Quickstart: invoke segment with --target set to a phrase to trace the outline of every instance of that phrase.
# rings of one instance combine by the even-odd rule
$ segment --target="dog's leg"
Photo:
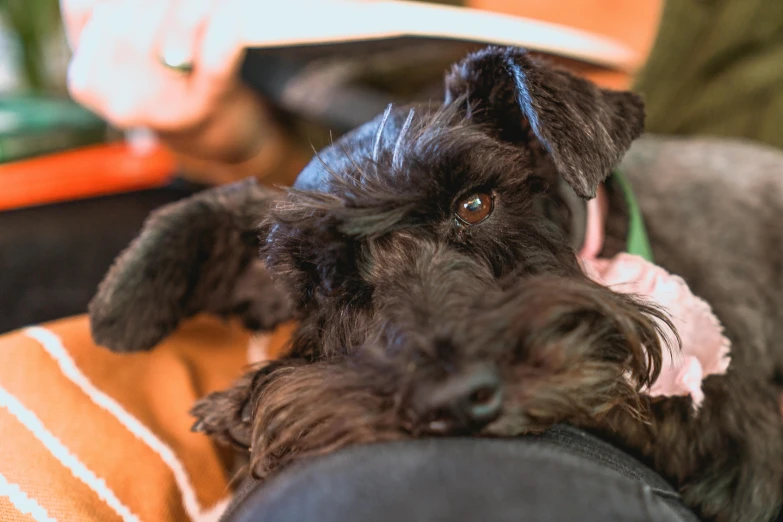
[[[134,242],[121,254],[106,276],[89,306],[92,334],[97,343],[116,351],[134,351],[150,349],[176,328],[181,320],[201,312],[240,317],[246,326],[254,330],[269,329],[292,317],[286,293],[280,291],[264,267],[258,255],[259,241],[257,227],[277,195],[276,191],[263,188],[252,180],[243,182],[204,191],[184,200],[166,206],[153,213]]]
[[[282,360],[270,362],[245,374],[232,385],[228,390],[212,393],[201,399],[193,406],[190,413],[197,419],[191,430],[205,433],[221,444],[233,446],[241,450],[249,450],[252,445],[253,420],[257,401],[262,399],[263,388],[273,376],[274,372],[279,369],[297,366],[302,362],[295,360]]]
[[[394,386],[389,379],[345,358],[338,358],[309,364],[293,359],[276,361],[244,376],[228,391],[211,394],[197,403],[191,413],[199,419],[193,429],[206,433],[222,443],[250,451],[250,469],[255,477],[262,478],[281,469],[295,460],[331,452],[349,445],[398,439],[406,436],[394,408]]]
[[[731,372],[725,376],[707,378],[704,383],[705,400],[698,410],[694,410],[690,398],[657,398],[649,404],[650,422],[641,422],[620,411],[604,425],[606,435],[620,437],[620,443],[637,452],[678,487],[686,503],[697,511],[704,520],[719,522],[771,522],[783,503],[783,420],[780,415],[776,393],[769,386]]]

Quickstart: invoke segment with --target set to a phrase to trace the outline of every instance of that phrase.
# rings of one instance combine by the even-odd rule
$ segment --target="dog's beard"
[[[483,433],[498,435],[513,435],[546,429],[559,422],[590,426],[598,425],[610,411],[619,408],[634,416],[643,417],[646,412],[639,392],[654,382],[660,372],[664,350],[671,349],[666,342],[673,337],[661,329],[661,325],[672,325],[663,311],[632,296],[620,295],[582,278],[551,277],[544,275],[520,281],[517,287],[507,291],[500,306],[478,320],[483,326],[481,331],[497,344],[501,351],[497,364],[502,374],[505,394],[502,412],[498,419],[484,429]]]
[[[645,415],[639,392],[654,381],[659,374],[667,335],[659,326],[670,324],[662,311],[635,298],[614,293],[581,277],[569,278],[544,274],[525,278],[506,288],[469,313],[446,349],[412,354],[418,366],[413,377],[409,377],[407,394],[414,397],[418,394],[435,395],[440,387],[449,387],[456,379],[470,379],[469,375],[489,366],[497,372],[502,403],[491,422],[482,422],[472,426],[460,421],[460,407],[440,404],[434,425],[426,408],[412,423],[416,432],[449,434],[466,432],[479,434],[509,436],[545,429],[559,422],[569,422],[587,425],[598,423],[613,408],[622,408],[634,416]]]
[[[258,477],[266,476],[299,459],[327,453],[349,445],[435,435],[513,436],[544,430],[561,421],[581,426],[600,426],[604,416],[618,407],[638,417],[645,414],[639,391],[654,381],[660,369],[665,336],[655,319],[667,323],[664,313],[629,296],[616,294],[582,277],[536,275],[475,300],[474,306],[454,305],[451,311],[465,307],[457,322],[441,322],[449,328],[441,328],[419,308],[400,309],[405,303],[394,299],[395,313],[372,319],[373,334],[366,343],[343,354],[307,364],[279,367],[255,380],[249,393],[252,410],[252,433],[248,434],[252,457],[251,468]],[[496,372],[502,400],[497,412],[477,423],[466,422],[459,409],[463,397],[448,395],[456,379],[471,378],[477,367]],[[402,323],[408,313],[418,324]],[[471,286],[463,282],[468,296]]]

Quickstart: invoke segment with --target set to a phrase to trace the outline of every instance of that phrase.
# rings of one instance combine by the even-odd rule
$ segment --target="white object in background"
[[[125,131],[125,135],[126,141],[134,154],[141,156],[145,156],[151,154],[159,145],[159,140],[155,133],[149,129],[145,128],[135,128]]]
[[[316,0],[297,0],[276,3],[258,2],[240,2],[242,13],[238,21],[247,48],[276,48],[294,45],[332,43],[367,40],[376,40],[407,36],[430,37],[523,47],[625,71],[631,71],[640,65],[641,57],[630,48],[614,40],[565,26],[526,18],[464,7],[458,7],[399,0],[321,2]]]

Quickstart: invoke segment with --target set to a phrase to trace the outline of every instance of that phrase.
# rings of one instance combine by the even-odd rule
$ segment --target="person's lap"
[[[264,485],[251,481],[244,483],[223,518],[224,522],[287,522],[317,520],[321,522],[377,522],[396,521],[461,522],[466,521],[499,522],[610,521],[623,522],[698,522],[697,518],[683,507],[675,490],[657,474],[615,448],[578,430],[566,427],[558,427],[543,436],[506,440],[472,439],[436,439],[354,447],[296,466]]]

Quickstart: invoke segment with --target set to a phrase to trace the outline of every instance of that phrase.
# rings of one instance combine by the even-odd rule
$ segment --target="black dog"
[[[639,455],[679,487],[687,503],[707,519],[723,522],[766,522],[777,514],[783,497],[783,434],[779,399],[783,332],[783,196],[780,155],[750,146],[708,141],[684,142],[646,138],[628,154],[631,143],[643,132],[643,102],[633,93],[603,90],[585,80],[537,61],[521,49],[491,48],[468,57],[447,74],[445,104],[433,110],[425,106],[392,109],[324,149],[302,173],[293,189],[278,193],[250,182],[209,191],[155,213],[138,239],[111,270],[90,308],[96,341],[117,351],[148,349],[173,330],[182,318],[203,311],[242,316],[248,326],[261,331],[293,317],[300,321],[286,358],[250,372],[230,390],[207,397],[194,408],[198,429],[250,452],[252,471],[261,478],[295,460],[353,444],[429,435],[511,436],[540,431],[562,422],[597,432]],[[704,380],[705,402],[695,411],[690,397],[653,398],[642,392],[658,377],[666,351],[679,349],[666,312],[640,299],[608,290],[585,276],[576,255],[583,237],[578,218],[603,182],[611,198],[605,256],[625,249],[628,209],[618,188],[607,178],[628,152],[622,168],[637,188],[657,261],[712,304],[734,346],[729,372]]]

